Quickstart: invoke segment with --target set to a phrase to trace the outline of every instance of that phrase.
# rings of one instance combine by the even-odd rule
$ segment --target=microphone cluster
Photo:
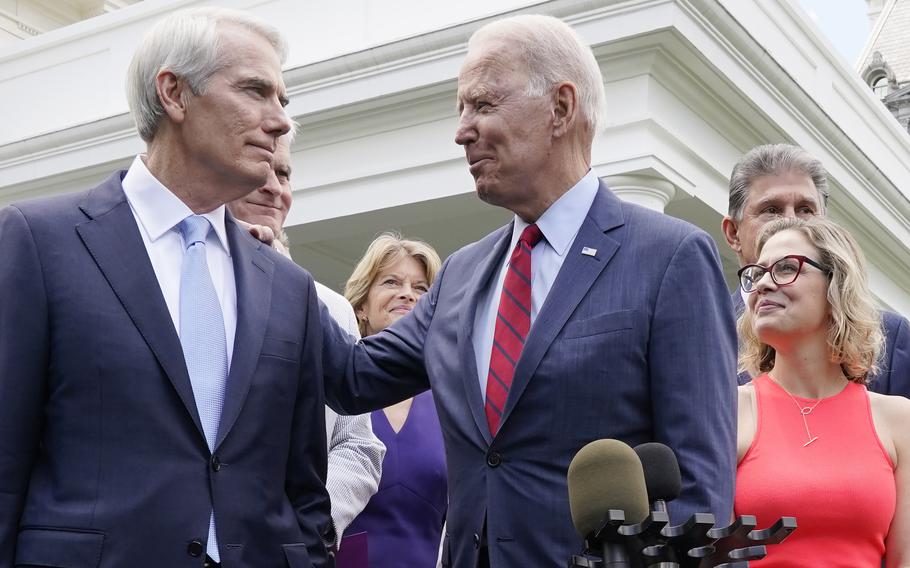
[[[588,444],[577,453],[570,464],[567,477],[571,512],[576,530],[585,541],[584,553],[570,557],[568,568],[746,568],[750,561],[765,558],[768,546],[782,542],[796,527],[796,518],[783,516],[769,528],[758,530],[756,518],[750,515],[739,516],[728,526],[715,527],[715,517],[709,513],[697,513],[680,525],[671,525],[665,503],[678,497],[681,491],[681,477],[677,460],[671,449],[662,444],[648,443],[632,448],[619,440],[603,439]]]

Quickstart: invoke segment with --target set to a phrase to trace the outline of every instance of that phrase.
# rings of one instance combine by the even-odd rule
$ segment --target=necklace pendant
[[[803,446],[804,447],[808,446],[809,445],[813,442],[817,440],[819,438],[816,436],[808,440]]]

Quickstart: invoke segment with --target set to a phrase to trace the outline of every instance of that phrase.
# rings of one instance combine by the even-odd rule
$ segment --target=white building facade
[[[456,77],[471,33],[492,18],[520,12],[554,14],[574,26],[595,51],[606,81],[608,112],[605,131],[595,142],[592,167],[620,196],[692,222],[715,236],[731,284],[736,262],[723,240],[719,225],[727,206],[727,180],[733,165],[748,148],[771,141],[800,144],[823,161],[831,177],[831,216],[855,234],[869,258],[872,289],[884,306],[910,315],[910,136],[793,2],[786,0],[595,0],[419,2],[414,0],[319,3],[308,0],[224,0],[220,2],[149,0],[26,40],[0,46],[0,206],[31,197],[86,189],[128,163],[143,147],[128,113],[122,87],[128,62],[144,30],[174,9],[213,3],[254,12],[277,25],[290,38],[291,54],[285,73],[291,113],[304,127],[293,148],[294,205],[287,223],[295,258],[319,279],[337,290],[375,233],[392,228],[429,242],[444,256],[507,221],[510,214],[477,200],[461,148],[454,143]]]

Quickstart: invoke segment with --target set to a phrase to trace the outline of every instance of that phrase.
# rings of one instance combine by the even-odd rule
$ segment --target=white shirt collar
[[[186,217],[194,214],[192,210],[158,180],[154,176],[145,165],[143,155],[137,155],[122,181],[122,187],[130,204],[152,243],[178,225]],[[231,255],[225,228],[225,205],[221,205],[212,211],[202,215],[210,220],[218,240],[229,257]]]
[[[590,168],[587,173],[581,179],[546,210],[536,222],[549,246],[561,257],[567,252],[589,211],[600,185],[598,178]],[[514,219],[512,240],[513,246],[518,240],[522,232],[529,224],[516,215]]]

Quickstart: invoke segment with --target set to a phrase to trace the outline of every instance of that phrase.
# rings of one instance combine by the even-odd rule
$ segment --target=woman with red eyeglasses
[[[745,311],[738,322],[741,368],[756,378],[739,390],[737,487],[734,507],[738,514],[755,514],[760,527],[769,526],[781,516],[796,516],[799,528],[782,543],[768,547],[768,557],[753,564],[758,567],[880,568],[884,559],[886,568],[910,567],[910,400],[867,392],[865,385],[875,366],[883,340],[880,317],[867,283],[865,258],[850,233],[827,220],[783,219],[767,225],[758,237],[759,263],[743,267],[739,273],[741,287],[748,296]]]

